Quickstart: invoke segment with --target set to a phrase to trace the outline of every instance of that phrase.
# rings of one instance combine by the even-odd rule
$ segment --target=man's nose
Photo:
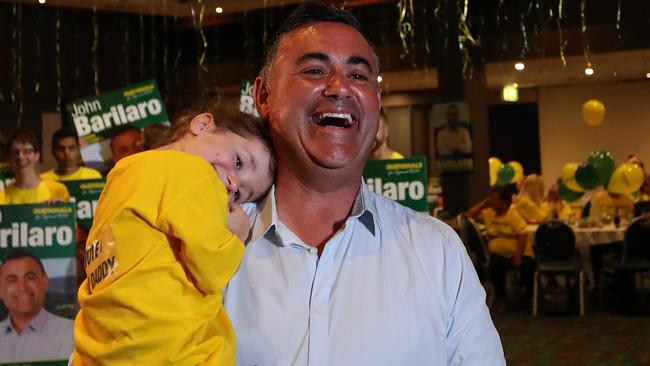
[[[323,96],[337,98],[345,98],[351,96],[350,82],[346,76],[338,72],[333,72],[328,79],[327,84],[323,92]]]

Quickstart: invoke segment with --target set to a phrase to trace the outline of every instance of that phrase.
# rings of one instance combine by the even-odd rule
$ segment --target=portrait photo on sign
[[[430,127],[429,132],[431,143],[433,150],[432,152],[436,159],[436,167],[442,171],[455,171],[472,170],[474,166],[473,149],[473,131],[472,124],[469,117],[469,107],[467,102],[461,101],[437,104],[432,107],[430,115]]]
[[[73,322],[77,311],[76,300],[76,266],[74,258],[40,258],[28,249],[28,248],[2,250],[2,262],[0,269],[0,364],[33,361],[67,360],[73,349]]]

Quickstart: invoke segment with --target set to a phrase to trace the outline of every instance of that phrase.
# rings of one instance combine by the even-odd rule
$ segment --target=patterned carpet
[[[619,315],[613,311],[588,309],[584,317],[576,315],[568,316],[538,316],[534,318],[528,310],[513,310],[502,313],[492,313],[493,319],[501,337],[508,365],[515,366],[525,365],[530,366],[538,365],[551,366],[598,366],[650,366],[650,317],[626,317]]]

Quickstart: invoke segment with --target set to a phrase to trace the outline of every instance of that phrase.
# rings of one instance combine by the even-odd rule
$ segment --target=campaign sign
[[[0,365],[66,365],[73,348],[73,320],[76,314],[75,216],[75,209],[73,203],[60,204],[6,205],[0,206],[0,255],[2,262],[0,269],[0,292],[3,296],[0,308]],[[25,312],[30,312],[33,317],[26,323],[14,320],[14,314],[21,314],[20,319],[25,319]],[[20,296],[27,288],[30,296]],[[24,332],[29,332],[27,339]],[[42,270],[38,261],[43,265]]]
[[[426,158],[424,157],[409,158],[393,160],[369,160],[366,164],[364,172],[364,180],[369,189],[375,193],[383,195],[417,211],[424,212],[428,212]]]
[[[254,99],[254,82],[250,81],[240,81],[240,104],[239,108],[241,112],[254,115],[254,116],[259,117],[255,104]]]
[[[129,126],[133,126],[142,129],[151,124],[168,123],[168,117],[156,83],[153,79],[102,94],[98,96],[82,99],[66,104],[66,114],[73,123],[82,144],[81,154],[85,162],[89,166],[103,170],[103,162],[111,161],[110,139],[117,132]]]
[[[8,164],[4,162],[0,162],[0,191],[4,191],[6,187],[12,183],[15,179],[15,177],[13,171],[8,165]]]
[[[103,177],[98,179],[82,180],[61,181],[61,183],[65,184],[71,197],[73,197],[76,207],[76,215],[77,223],[80,228],[90,231],[95,213],[96,208],[99,197],[105,185],[106,181]]]

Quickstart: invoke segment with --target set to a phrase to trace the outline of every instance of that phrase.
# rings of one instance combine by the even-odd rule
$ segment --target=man
[[[398,152],[391,149],[388,145],[389,129],[387,117],[382,107],[380,111],[380,118],[379,125],[375,139],[373,150],[371,156],[372,159],[380,160],[387,159],[402,159],[405,157]]]
[[[43,308],[49,281],[48,277],[40,260],[28,251],[17,250],[6,256],[0,267],[0,297],[8,311],[8,317],[0,323],[0,362],[10,362],[48,360],[67,359],[73,349],[73,321],[53,314]]]
[[[459,120],[459,112],[458,107],[454,104],[450,104],[446,111],[447,125],[439,129],[436,133],[436,147],[438,155],[443,156],[467,155],[472,153],[472,142],[470,134],[466,126],[463,125]]]
[[[63,128],[56,131],[52,137],[52,153],[57,163],[57,167],[41,174],[40,178],[60,181],[79,180],[102,178],[101,174],[95,170],[81,165],[82,161],[80,151],[80,145],[78,136],[75,131]]]
[[[8,148],[7,155],[9,159],[9,164],[13,171],[15,176],[15,181],[5,189],[5,204],[29,204],[56,201],[68,201],[70,197],[66,187],[62,184],[52,180],[39,178],[36,167],[40,159],[40,145],[37,138],[31,131],[23,130],[18,130],[12,134],[8,141]]]
[[[225,296],[225,305],[237,335],[237,362],[241,365],[504,365],[501,344],[485,304],[485,294],[462,244],[452,229],[430,217],[415,212],[369,191],[362,183],[362,171],[371,150],[379,121],[380,89],[377,81],[378,59],[368,42],[360,32],[357,20],[348,12],[324,4],[311,2],[302,5],[287,19],[267,56],[267,62],[255,84],[255,100],[260,116],[269,121],[277,154],[277,178],[275,187],[259,206],[242,264],[228,286]]]
[[[134,154],[143,151],[144,147],[144,136],[141,130],[132,126],[128,126],[120,130],[112,137],[110,144],[114,164],[123,158]]]

